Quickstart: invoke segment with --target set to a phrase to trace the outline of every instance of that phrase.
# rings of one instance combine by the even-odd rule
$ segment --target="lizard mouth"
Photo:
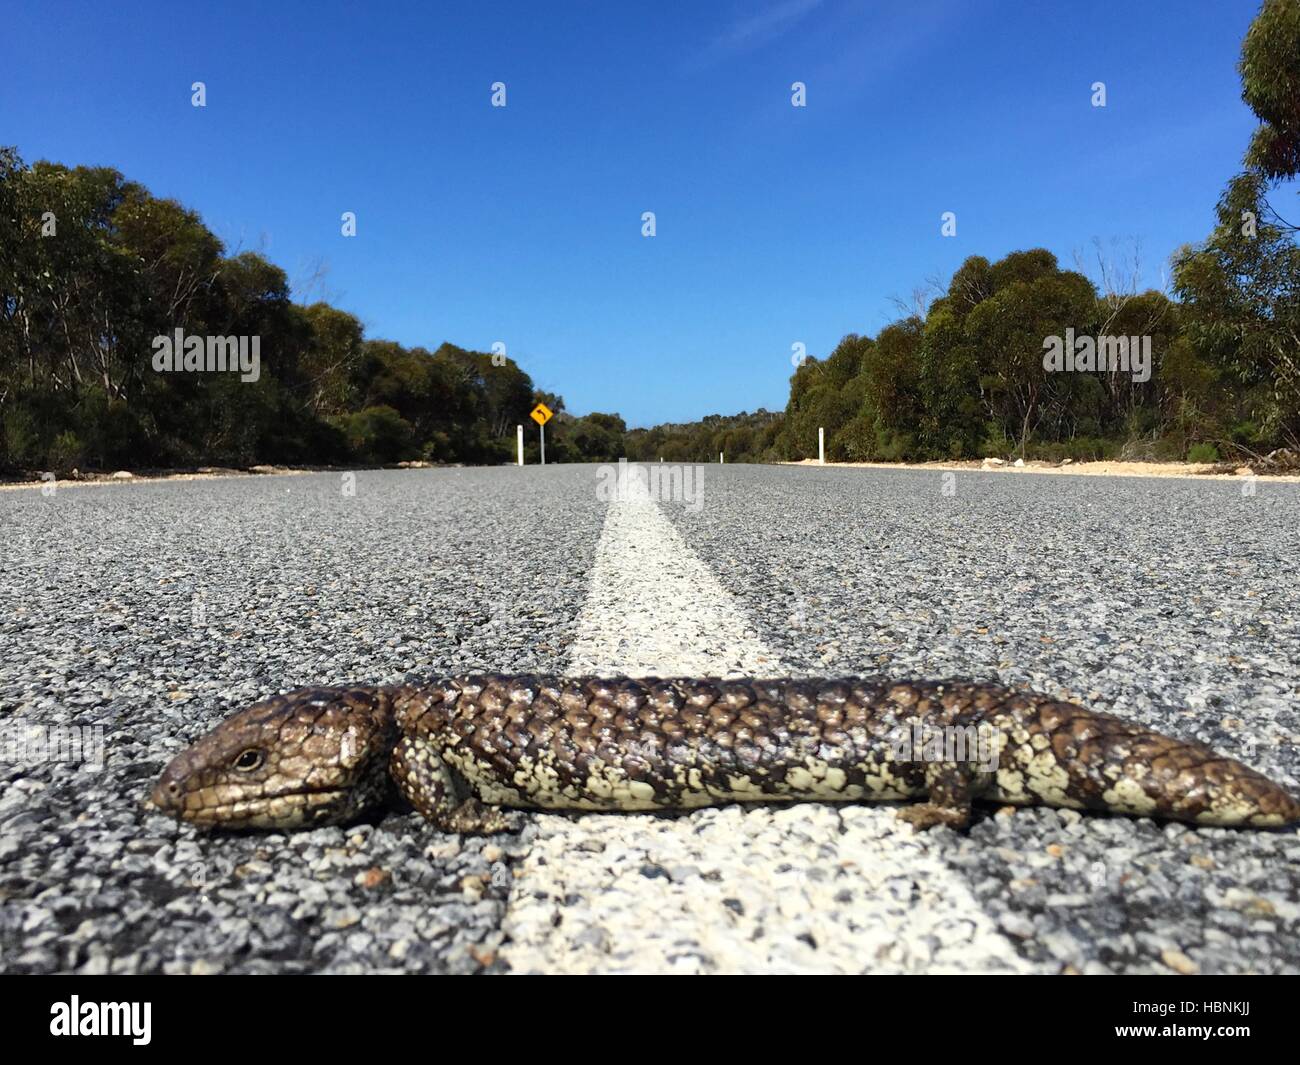
[[[320,822],[346,803],[348,790],[332,788],[328,789],[300,789],[202,805],[196,808],[178,808],[174,803],[160,804],[156,797],[151,800],[155,807],[179,820],[203,827],[238,829],[243,828],[270,828],[291,827]]]

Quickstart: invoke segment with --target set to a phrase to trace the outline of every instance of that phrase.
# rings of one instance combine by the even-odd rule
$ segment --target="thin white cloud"
[[[734,21],[706,47],[699,58],[702,63],[714,62],[758,48],[790,29],[822,4],[823,0],[784,0],[756,13]]]

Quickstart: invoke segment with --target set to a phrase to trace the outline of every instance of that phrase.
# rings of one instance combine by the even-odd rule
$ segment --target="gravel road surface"
[[[289,834],[205,835],[140,808],[150,783],[172,755],[242,703],[302,684],[394,680],[409,672],[498,671],[960,675],[1026,684],[1219,747],[1300,791],[1300,487],[1291,483],[1008,476],[994,473],[739,466],[693,468],[691,499],[605,501],[597,466],[369,472],[28,489],[0,494],[0,970],[11,972],[762,972],[1300,972],[1300,833],[1210,829],[1050,810],[983,811],[969,832],[912,833],[887,806],[723,808],[677,816],[527,815],[518,834],[481,839],[441,836],[413,814],[389,813],[369,824]]]

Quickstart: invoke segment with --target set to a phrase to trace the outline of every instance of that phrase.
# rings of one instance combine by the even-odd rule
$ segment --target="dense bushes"
[[[1096,459],[1126,454],[1173,460],[1215,449],[1261,450],[1300,442],[1300,250],[1282,229],[1263,221],[1249,244],[1238,236],[1232,222],[1262,195],[1258,181],[1243,177],[1224,195],[1220,226],[1204,245],[1182,250],[1175,260],[1176,303],[1158,291],[1100,294],[1084,275],[1059,268],[1054,255],[1042,249],[1014,253],[993,264],[978,256],[966,260],[925,316],[895,322],[873,339],[849,334],[825,360],[809,359],[796,370],[774,452],[789,460],[817,455],[817,428],[825,428],[828,459],[864,461],[956,459],[1011,454],[1050,458]],[[1100,365],[1101,337],[1125,337],[1150,346],[1150,365],[1131,355],[1127,366]],[[1086,337],[1098,363],[1081,369],[1044,366],[1052,337],[1073,353]]]

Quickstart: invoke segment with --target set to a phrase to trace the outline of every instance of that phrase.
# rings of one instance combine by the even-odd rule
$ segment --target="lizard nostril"
[[[172,810],[179,807],[182,797],[182,788],[177,780],[165,780],[160,782],[155,786],[149,801],[157,808],[163,810]]]

